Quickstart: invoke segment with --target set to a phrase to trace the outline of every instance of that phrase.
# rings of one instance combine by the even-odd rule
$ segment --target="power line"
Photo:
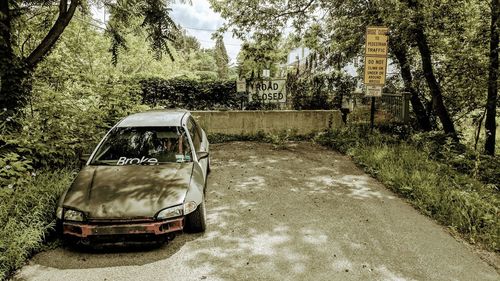
[[[106,28],[101,26],[85,20],[81,18],[75,16],[74,18],[82,22],[99,29],[104,31],[108,30]],[[201,40],[197,38],[196,38],[199,42],[211,43],[215,43],[214,42],[213,40]],[[230,46],[241,47],[241,44],[238,44],[224,43],[225,45]],[[100,24],[104,24],[101,21],[93,18],[91,19]],[[189,28],[187,29],[202,30],[210,31],[211,30],[205,29],[199,29],[193,28]]]
[[[193,27],[181,26],[181,28],[185,29],[196,30],[201,31],[214,32],[218,31],[215,29],[211,29],[197,28]]]
[[[183,26],[181,24],[181,28],[186,29],[202,31],[212,32],[216,32],[218,30],[216,29],[199,28],[195,27]],[[98,19],[94,18],[92,18],[92,20],[102,25],[106,25],[104,24],[106,23]]]

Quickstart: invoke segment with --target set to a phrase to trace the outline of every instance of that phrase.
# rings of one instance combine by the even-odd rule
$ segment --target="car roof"
[[[173,126],[181,126],[182,119],[187,113],[189,116],[189,111],[176,109],[177,110],[154,110],[133,114],[124,118],[117,125],[117,127],[140,127]]]

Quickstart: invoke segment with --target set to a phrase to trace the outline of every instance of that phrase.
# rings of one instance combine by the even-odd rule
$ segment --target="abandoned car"
[[[206,227],[205,193],[210,162],[209,155],[209,143],[205,132],[195,121],[190,112],[181,110],[156,110],[131,115],[118,122],[104,137],[90,156],[72,184],[63,194],[59,201],[56,214],[59,230],[65,240],[75,241],[86,244],[95,241],[124,242],[120,239],[147,241],[156,238],[170,238],[174,232],[185,230],[202,233]]]

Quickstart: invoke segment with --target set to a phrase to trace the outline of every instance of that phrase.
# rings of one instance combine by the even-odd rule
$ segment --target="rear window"
[[[115,127],[108,135],[97,151],[90,165],[153,165],[165,163],[179,163],[192,161],[191,151],[185,131],[182,127]]]

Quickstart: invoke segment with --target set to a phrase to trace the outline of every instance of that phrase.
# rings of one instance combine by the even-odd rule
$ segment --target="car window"
[[[177,162],[188,162],[192,160],[190,146],[185,132],[182,127],[118,127],[113,129],[97,151],[90,164],[125,165],[132,165],[136,164],[148,165]]]
[[[196,124],[192,118],[190,118],[188,124],[188,129],[190,133],[193,143],[196,153],[198,151],[200,151],[201,143],[201,136],[199,132],[199,130]]]

